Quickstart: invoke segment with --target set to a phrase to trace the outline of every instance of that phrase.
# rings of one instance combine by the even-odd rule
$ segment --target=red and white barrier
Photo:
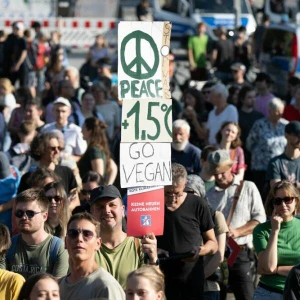
[[[42,31],[47,35],[50,35],[50,31],[57,30],[62,34],[61,40],[61,44],[66,47],[83,48],[87,48],[94,44],[96,34],[103,34],[107,31],[114,28],[118,21],[117,19],[107,18],[100,19],[98,18],[58,18],[36,19],[14,19],[0,18],[0,29],[4,29],[6,33],[10,33],[13,22],[18,21],[23,21],[26,28],[30,28],[33,23],[37,21],[41,23],[42,27]]]

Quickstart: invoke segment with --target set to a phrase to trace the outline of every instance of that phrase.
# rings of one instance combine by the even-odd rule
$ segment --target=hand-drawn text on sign
[[[167,63],[169,55],[171,24],[170,22],[120,22],[118,27],[119,55],[118,76],[120,80],[119,85],[119,99],[146,98],[170,98],[169,81],[169,64]]]
[[[170,143],[120,143],[120,164],[121,186],[122,188],[143,186],[166,185],[172,185],[171,164],[171,148]]]
[[[150,141],[161,142],[172,142],[172,100],[163,100],[157,101],[146,99],[142,99],[140,100],[127,100],[123,101],[122,112],[122,142]]]

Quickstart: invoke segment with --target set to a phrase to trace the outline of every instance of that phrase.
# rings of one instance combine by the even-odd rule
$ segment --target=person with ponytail
[[[92,117],[85,119],[82,129],[83,139],[87,141],[88,147],[84,154],[78,162],[78,166],[81,178],[89,171],[93,171],[98,172],[102,176],[103,176],[107,184],[112,184],[116,178],[117,172],[117,166],[111,158],[110,152],[107,139],[106,132],[106,124],[95,117]]]

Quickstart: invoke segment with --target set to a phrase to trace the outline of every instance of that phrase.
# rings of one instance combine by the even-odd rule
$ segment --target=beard
[[[181,142],[172,142],[171,144],[173,149],[177,151],[183,151],[188,143],[188,140]]]

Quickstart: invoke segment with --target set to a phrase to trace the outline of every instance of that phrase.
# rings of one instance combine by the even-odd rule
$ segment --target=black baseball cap
[[[90,204],[93,204],[94,202],[103,198],[120,198],[122,201],[122,197],[118,189],[118,188],[113,185],[108,185],[106,186],[100,186],[96,188],[91,191],[90,200]]]
[[[292,121],[288,123],[285,127],[285,133],[290,134],[299,135],[300,133],[300,122],[298,121]]]

